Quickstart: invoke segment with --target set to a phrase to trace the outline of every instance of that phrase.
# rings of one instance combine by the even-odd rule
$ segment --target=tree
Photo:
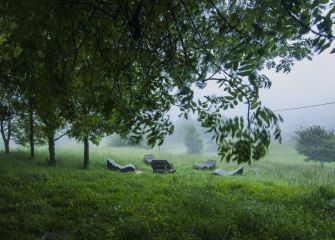
[[[203,141],[200,136],[193,124],[186,126],[185,131],[184,144],[185,144],[187,148],[187,152],[190,153],[194,154],[195,153],[200,153],[203,148]]]
[[[19,77],[9,79],[20,87],[20,91],[35,98],[37,114],[46,127],[45,132],[48,138],[51,162],[55,161],[54,141],[56,132],[65,126],[68,120],[64,107],[72,96],[71,81],[77,81],[75,74],[86,59],[96,63],[92,78],[95,85],[99,86],[101,101],[93,107],[94,113],[120,125],[122,132],[131,131],[133,139],[137,141],[146,136],[149,144],[162,144],[165,136],[173,132],[173,127],[167,113],[172,106],[178,106],[185,117],[191,112],[198,114],[200,123],[212,134],[218,145],[218,151],[223,159],[249,162],[253,159],[258,160],[266,154],[272,135],[279,141],[281,117],[262,105],[259,99],[259,89],[271,87],[271,81],[260,72],[266,67],[288,72],[295,61],[311,57],[313,52],[319,53],[330,47],[334,39],[333,24],[335,5],[326,1],[271,1],[266,0],[232,1],[208,0],[204,1],[183,0],[175,1],[128,0],[124,1],[98,1],[92,0],[84,2],[50,0],[47,5],[43,0],[14,1],[0,1],[2,13],[0,24],[8,27],[0,28],[0,51],[9,48],[18,49],[18,54],[3,61],[19,63],[9,65]],[[193,86],[204,88],[209,81],[215,81],[223,91],[222,96],[208,96],[203,100],[194,99]],[[239,104],[246,104],[247,110],[243,116],[223,119],[225,109],[232,109]]]
[[[34,160],[35,154],[35,146],[41,146],[46,144],[46,140],[45,136],[43,132],[43,125],[34,112],[30,104],[23,104],[18,112],[15,126],[12,131],[13,139],[15,143],[24,147],[29,146],[30,148],[30,158]]]
[[[8,154],[10,151],[10,143],[12,135],[13,129],[15,128],[15,124],[17,117],[17,92],[15,88],[11,83],[12,82],[8,82],[4,84],[0,84],[0,130],[1,136],[3,140],[5,149],[5,153]]]
[[[325,162],[335,162],[335,135],[334,131],[329,131],[322,127],[318,126],[313,126],[308,128],[296,131],[297,137],[298,135],[296,148],[298,152],[306,156],[307,157],[306,161],[319,161],[323,168]]]
[[[9,145],[12,134],[11,135],[12,129],[12,125],[13,117],[14,115],[10,105],[10,103],[6,102],[8,103],[1,102],[0,107],[0,130],[2,138],[4,143],[5,148],[5,152],[7,155],[10,151]]]

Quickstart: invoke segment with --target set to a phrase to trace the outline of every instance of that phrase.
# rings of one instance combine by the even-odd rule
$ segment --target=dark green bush
[[[303,129],[296,131],[297,137],[298,135],[296,148],[298,152],[306,156],[306,161],[319,161],[322,167],[325,162],[335,162],[335,135],[333,131],[326,130],[326,129],[319,126],[313,126],[306,129]]]

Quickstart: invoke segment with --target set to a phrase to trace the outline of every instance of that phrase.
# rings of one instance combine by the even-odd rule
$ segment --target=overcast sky
[[[286,74],[271,72],[266,72],[267,76],[272,80],[272,87],[268,90],[261,91],[261,99],[265,105],[269,106],[273,110],[320,104],[335,101],[335,54],[325,53],[314,57],[312,61],[306,60],[296,63],[291,72]],[[313,125],[320,125],[331,129],[335,129],[335,104],[330,105],[304,109],[280,112],[284,119],[283,127],[282,127],[284,134],[288,134],[299,128],[299,126],[306,127]]]
[[[331,102],[335,102],[335,54],[324,53],[320,55],[314,56],[312,61],[306,60],[297,63],[293,66],[292,71],[287,74],[281,73],[277,73],[274,71],[267,71],[263,72],[272,80],[272,88],[260,91],[260,98],[263,104],[269,107],[273,110],[291,108]],[[335,129],[335,104],[319,107],[281,112],[280,113],[284,119],[282,127],[284,139],[289,140],[296,130],[302,127],[307,127],[313,125],[320,125],[330,129]],[[222,91],[214,83],[210,83],[203,91],[196,90],[196,96],[215,94],[222,95]],[[177,114],[175,110],[170,112],[173,119],[177,119]],[[241,115],[241,111],[236,109],[233,113],[227,115],[237,114]]]

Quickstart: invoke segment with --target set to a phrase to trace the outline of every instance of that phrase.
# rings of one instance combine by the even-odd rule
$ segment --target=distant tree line
[[[330,47],[334,39],[333,31],[334,5],[325,1],[267,1],[221,1],[217,0],[195,1],[191,0],[169,1],[134,0],[116,1],[99,1],[91,0],[83,2],[72,1],[12,0],[0,2],[0,128],[6,154],[10,151],[10,141],[29,146],[32,159],[35,157],[35,145],[48,144],[50,165],[56,165],[55,142],[65,134],[84,143],[84,169],[89,168],[89,143],[99,143],[103,136],[115,133],[129,137],[135,142],[141,142],[145,136],[148,145],[162,144],[165,136],[172,133],[174,129],[167,112],[175,105],[186,119],[190,112],[196,113],[202,126],[212,134],[218,146],[218,152],[225,160],[248,161],[264,157],[272,137],[280,139],[279,122],[283,119],[259,102],[259,89],[270,87],[271,81],[260,72],[265,67],[288,72],[295,61],[311,57],[313,52],[319,53]],[[209,81],[216,81],[224,94],[220,96],[207,96],[202,101],[194,99],[193,86],[204,88]],[[223,119],[224,111],[242,103],[247,105],[245,116]]]

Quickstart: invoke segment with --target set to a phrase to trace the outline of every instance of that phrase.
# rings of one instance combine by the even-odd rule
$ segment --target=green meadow
[[[217,167],[229,170],[236,168],[236,164],[223,162],[215,155],[197,155],[183,154],[184,149],[166,146],[161,149],[150,150],[137,148],[126,148],[98,147],[91,149],[91,161],[89,170],[82,170],[82,149],[77,146],[62,147],[57,149],[58,166],[52,168],[46,164],[47,153],[46,149],[39,149],[35,160],[29,160],[28,151],[18,149],[8,155],[1,153],[0,158],[0,239],[7,239],[123,239],[205,239],[217,240],[238,239],[335,239],[335,164],[329,164],[322,168],[316,163],[306,163],[303,156],[297,154],[292,145],[273,145],[267,157],[250,165],[245,165],[243,176],[223,177],[214,176],[207,170],[199,171],[191,169],[194,163],[210,159],[217,159]],[[177,171],[173,174],[153,174],[150,166],[144,164],[142,155],[152,153],[161,159],[167,159],[175,164]],[[122,173],[109,171],[106,167],[107,156],[122,164],[133,163],[138,170],[134,173]]]

